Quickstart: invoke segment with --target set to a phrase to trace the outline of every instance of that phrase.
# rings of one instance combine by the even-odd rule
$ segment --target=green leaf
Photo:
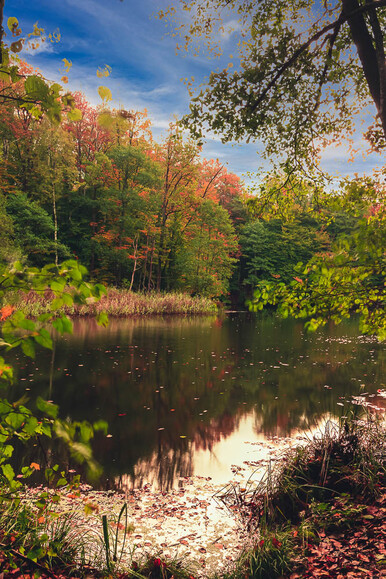
[[[61,308],[64,304],[64,302],[62,298],[55,298],[51,303],[51,309],[53,310],[57,310]]]
[[[12,481],[14,479],[15,475],[14,471],[11,465],[9,464],[4,464],[6,465],[1,465],[1,467],[3,474],[7,479],[8,481]]]
[[[54,320],[53,319],[52,325],[61,335],[64,331],[64,327],[62,318],[58,318]]]
[[[26,422],[23,429],[24,433],[32,435],[35,434],[36,430],[38,426],[38,420],[34,417],[30,417]]]
[[[21,346],[23,351],[26,356],[33,358],[35,357],[35,347],[32,338],[27,338],[21,342]]]
[[[19,429],[22,424],[23,424],[25,420],[25,416],[22,414],[14,412],[8,414],[5,419],[5,422],[15,430]]]
[[[56,487],[65,486],[68,484],[67,480],[65,478],[61,478],[57,481],[56,486]]]
[[[58,414],[58,411],[59,407],[55,404],[51,403],[53,402],[46,401],[39,396],[36,401],[36,405],[39,410],[47,415],[52,418],[56,418]]]
[[[49,93],[49,87],[42,78],[36,75],[31,75],[25,80],[24,87],[27,94],[29,97],[39,100],[45,100]]]
[[[76,108],[71,110],[67,113],[67,116],[68,120],[74,122],[82,120],[83,116],[82,111]]]
[[[94,431],[101,431],[105,434],[107,434],[108,430],[108,426],[107,422],[103,420],[100,420],[93,423],[93,427]]]
[[[62,296],[62,300],[63,298],[64,305],[68,306],[72,306],[73,304],[73,298],[71,294],[67,293],[63,293]]]
[[[72,334],[73,330],[73,324],[71,320],[66,316],[62,316],[61,318],[63,330],[63,333],[67,333]]]
[[[52,340],[49,333],[45,328],[39,330],[39,334],[36,336],[34,336],[35,341],[43,347],[50,349],[52,349]]]
[[[10,445],[5,445],[1,447],[1,456],[6,458],[10,458],[11,457],[13,453],[14,447]]]
[[[102,312],[98,314],[97,313],[96,319],[97,323],[101,326],[107,327],[109,323],[108,316],[106,312]]]
[[[66,284],[65,280],[59,280],[61,281],[55,280],[50,283],[50,288],[55,292],[63,292],[64,288]]]

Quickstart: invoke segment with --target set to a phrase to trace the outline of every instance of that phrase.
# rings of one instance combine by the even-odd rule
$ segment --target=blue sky
[[[92,104],[100,104],[97,88],[102,84],[110,88],[113,95],[111,106],[139,110],[146,108],[153,123],[153,133],[156,139],[160,139],[175,116],[180,117],[188,111],[189,96],[181,78],[193,76],[200,81],[209,74],[214,63],[203,58],[175,55],[175,41],[166,35],[166,30],[162,23],[152,16],[159,9],[166,9],[169,0],[50,0],[5,0],[5,21],[10,16],[17,16],[24,34],[30,32],[36,22],[48,32],[60,28],[61,42],[54,44],[45,44],[43,50],[39,49],[23,55],[27,61],[41,70],[46,78],[57,81],[65,74],[62,59],[66,58],[74,63],[68,75],[70,90],[81,90]],[[248,172],[254,172],[262,166],[269,171],[269,164],[261,159],[259,143],[224,145],[219,140],[207,139],[203,154],[208,158],[218,158],[227,164],[229,170],[241,176]],[[348,153],[343,149],[332,148],[323,155],[323,167],[331,173],[347,174],[371,172],[372,168],[381,165],[380,157],[364,158],[358,153],[354,163],[348,163]],[[112,74],[107,78],[100,79],[96,75],[97,68],[106,64],[112,67]]]

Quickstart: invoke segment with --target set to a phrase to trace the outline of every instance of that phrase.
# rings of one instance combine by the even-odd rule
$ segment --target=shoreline
[[[216,315],[225,310],[211,298],[196,296],[192,297],[188,294],[178,293],[153,293],[145,294],[132,292],[123,289],[107,288],[107,294],[102,296],[98,301],[90,298],[88,303],[68,306],[64,305],[56,309],[52,309],[51,303],[56,298],[51,290],[46,290],[43,295],[33,291],[23,294],[10,295],[8,299],[11,306],[22,310],[28,316],[35,317],[47,313],[55,313],[72,317],[93,317],[103,313],[113,317],[132,317],[144,315]]]

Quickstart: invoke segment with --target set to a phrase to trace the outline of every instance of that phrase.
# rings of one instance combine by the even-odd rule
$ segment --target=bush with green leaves
[[[49,264],[41,269],[24,267],[19,261],[9,268],[3,266],[0,270],[0,316],[2,335],[0,346],[5,352],[20,346],[26,356],[34,357],[36,345],[52,349],[52,340],[49,330],[50,326],[60,333],[72,332],[72,321],[64,315],[58,315],[58,310],[64,305],[80,304],[99,299],[105,292],[105,288],[99,284],[92,285],[83,280],[87,270],[74,259],[57,266]],[[21,481],[31,475],[34,469],[30,467],[23,467],[20,473],[16,473],[10,461],[16,440],[29,443],[38,436],[59,437],[69,446],[71,454],[80,462],[86,462],[90,469],[95,471],[98,465],[93,461],[89,443],[95,430],[106,428],[104,423],[91,424],[84,422],[74,425],[58,419],[58,406],[39,397],[35,402],[36,412],[32,411],[25,400],[11,402],[5,397],[1,397],[0,405],[0,484],[5,492],[11,494],[22,486]],[[51,304],[51,311],[31,319],[8,303],[8,295],[15,291],[34,291],[44,293],[48,288],[56,295]],[[13,368],[0,356],[0,387],[3,391],[13,383]],[[98,323],[107,324],[107,314],[101,313],[97,317]]]

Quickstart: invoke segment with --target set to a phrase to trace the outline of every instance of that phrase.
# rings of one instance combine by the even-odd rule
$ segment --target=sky
[[[20,54],[25,60],[42,71],[45,78],[58,82],[64,74],[70,79],[66,88],[73,91],[80,90],[93,105],[102,104],[97,89],[101,84],[110,88],[113,96],[112,107],[130,110],[142,110],[146,108],[153,125],[153,133],[156,140],[161,140],[165,135],[170,122],[188,112],[189,96],[181,78],[193,76],[202,82],[216,64],[203,57],[183,56],[175,52],[175,40],[166,34],[165,25],[155,18],[155,13],[169,5],[169,0],[5,0],[4,29],[8,17],[17,16],[24,35],[31,31],[35,22],[48,33],[60,29],[61,38],[59,43],[44,43],[36,50]],[[261,157],[262,146],[258,143],[222,144],[219,138],[208,138],[204,144],[203,155],[207,158],[217,158],[227,165],[228,170],[237,174],[248,184],[252,184],[251,177],[246,174],[270,170],[270,164]],[[333,174],[346,175],[370,173],[373,168],[382,165],[379,156],[363,157],[360,151],[353,164],[348,161],[349,157],[346,149],[332,147],[323,153],[322,168]],[[108,78],[98,78],[96,72],[98,68],[108,64],[113,70]],[[64,70],[63,58],[73,62],[68,75]],[[360,135],[355,146],[361,148]]]

